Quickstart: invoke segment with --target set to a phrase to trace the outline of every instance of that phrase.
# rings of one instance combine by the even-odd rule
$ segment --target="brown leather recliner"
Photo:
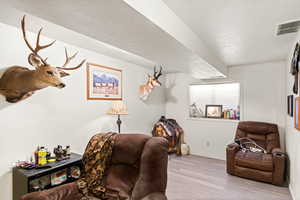
[[[119,191],[120,200],[167,200],[165,194],[167,182],[168,149],[168,141],[161,137],[151,137],[140,134],[117,134],[112,156],[112,165],[107,171],[107,175],[104,180],[106,187]],[[27,194],[20,199],[24,200],[80,200],[82,196],[79,192],[76,182],[65,185],[48,190]],[[106,200],[112,200],[116,198],[109,198]]]
[[[235,143],[228,145],[226,150],[227,156],[227,173],[241,177],[252,179],[269,183],[276,185],[281,185],[284,183],[285,165],[286,157],[280,148],[280,142],[278,128],[276,124],[257,122],[246,121],[242,122],[239,122],[236,133],[235,139],[248,138],[255,141],[258,145],[264,148],[268,152],[266,153],[256,152],[256,153],[248,151],[247,152],[243,152],[238,144]]]

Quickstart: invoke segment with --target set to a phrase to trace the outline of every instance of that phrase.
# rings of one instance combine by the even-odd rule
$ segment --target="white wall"
[[[262,121],[275,123],[279,125],[281,136],[281,143],[284,149],[284,134],[286,106],[285,83],[285,77],[282,75],[285,74],[285,61],[280,62],[268,63],[245,66],[233,67],[229,69],[229,78],[223,81],[227,81],[239,82],[241,87],[241,119],[245,120]],[[186,136],[186,140],[191,146],[191,150],[193,154],[221,159],[225,159],[225,149],[227,144],[233,141],[237,123],[236,121],[230,121],[206,119],[189,119],[188,105],[189,100],[188,87],[189,84],[201,83],[194,80],[186,74],[176,73],[172,74],[168,74],[166,78],[166,117],[176,118],[185,131]]]
[[[83,152],[86,144],[91,136],[100,132],[117,131],[115,116],[109,116],[104,114],[111,104],[111,101],[86,101],[86,65],[79,70],[71,72],[71,76],[65,78],[66,88],[60,90],[56,88],[47,88],[37,92],[32,97],[17,104],[7,104],[1,96],[0,103],[0,196],[1,200],[12,200],[12,184],[11,169],[12,163],[21,160],[28,159],[38,144],[52,148],[58,144],[66,145],[70,145],[74,152]],[[160,116],[165,114],[164,99],[164,92],[163,88],[155,89],[147,102],[140,101],[138,95],[138,86],[146,81],[147,73],[152,73],[152,71],[129,63],[82,49],[57,41],[55,46],[43,51],[44,55],[49,55],[49,63],[59,66],[64,62],[64,51],[63,47],[67,46],[70,52],[74,52],[78,50],[80,55],[74,63],[78,63],[82,58],[86,58],[90,62],[97,63],[103,65],[115,67],[123,70],[123,98],[126,103],[129,110],[129,115],[122,117],[122,132],[135,133],[150,133],[152,126]],[[29,52],[24,43],[19,29],[0,23],[0,58],[1,62],[0,69],[16,64],[24,66],[29,66],[27,62],[27,56]],[[28,36],[34,41],[35,35],[31,34]],[[47,42],[43,37],[43,42]]]
[[[291,193],[294,198],[294,200],[300,200],[300,157],[299,159],[300,153],[300,132],[294,128],[294,118],[292,118],[287,115],[286,116],[286,150],[289,157],[289,175],[290,187]],[[286,95],[290,95],[294,93],[292,91],[294,80],[293,76],[290,73],[290,65],[293,52],[294,48],[294,46],[292,46],[288,61],[287,62],[286,69],[287,85],[286,91]],[[300,33],[299,33],[294,43],[295,45],[297,40],[299,42],[300,37]],[[298,97],[300,95],[294,95],[294,97]]]

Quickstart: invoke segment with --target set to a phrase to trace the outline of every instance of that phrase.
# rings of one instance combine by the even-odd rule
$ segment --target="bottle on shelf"
[[[65,149],[66,151],[66,155],[69,157],[71,154],[71,149],[69,145],[65,147],[67,148]]]
[[[227,110],[227,118],[225,119],[230,119],[230,110]]]
[[[234,113],[233,109],[230,109],[230,119],[234,119]]]
[[[237,110],[237,120],[240,120],[240,107],[238,105]]]
[[[39,161],[39,158],[38,155],[39,157],[38,153],[40,149],[40,147],[38,146],[34,153],[34,160],[36,165],[38,165]]]
[[[38,165],[43,165],[47,164],[47,157],[46,159],[47,155],[47,152],[45,148],[43,147],[42,146],[38,152]]]
[[[47,147],[46,152],[46,159],[48,163],[48,160],[52,159],[51,158],[51,153]]]

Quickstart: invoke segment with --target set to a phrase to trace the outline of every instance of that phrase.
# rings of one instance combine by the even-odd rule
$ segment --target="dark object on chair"
[[[243,138],[235,139],[235,143],[237,143],[239,145],[243,152],[249,151],[252,152],[256,152],[267,153],[267,152],[264,148],[259,145],[253,140],[247,137]]]
[[[246,121],[239,123],[236,133],[235,140],[242,138],[248,138],[255,141],[258,145],[265,149],[266,149],[267,153],[257,152],[251,152],[249,151],[243,152],[240,147],[237,143],[235,143],[228,145],[226,150],[227,156],[227,173],[238,176],[274,184],[275,185],[282,185],[284,182],[284,177],[286,156],[285,155],[280,148],[280,141],[279,137],[278,128],[276,124],[267,123],[259,122],[254,122]]]
[[[167,139],[169,143],[169,148],[168,152],[171,153],[177,152],[175,153],[178,155],[182,155],[181,148],[181,146],[184,142],[183,137],[184,139],[184,132],[182,128],[180,126],[175,119],[168,119],[164,116],[161,116],[161,117],[158,122],[154,125],[152,132],[152,136],[155,137],[163,137]]]
[[[120,200],[129,200],[127,199],[136,200],[168,200],[165,195],[167,180],[168,150],[168,143],[166,139],[159,137],[151,137],[140,134],[117,134],[112,156],[112,165],[107,171],[104,181],[107,188],[119,191],[118,195]],[[25,195],[20,199],[24,200],[81,200],[82,195],[79,191],[76,183],[72,183],[41,192],[37,192]],[[109,200],[115,198],[107,198]]]

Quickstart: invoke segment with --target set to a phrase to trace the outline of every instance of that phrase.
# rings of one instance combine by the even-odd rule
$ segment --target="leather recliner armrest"
[[[21,197],[21,200],[80,200],[82,196],[78,189],[77,184],[76,182],[72,182],[74,183],[67,184],[53,188],[53,189],[46,190],[39,192],[35,192],[27,194]]]
[[[276,155],[280,156],[284,155],[284,152],[279,148],[273,148],[272,151],[273,156],[277,156]]]
[[[227,149],[234,150],[234,149],[238,149],[241,147],[236,143],[232,143],[227,145]]]
[[[274,167],[273,175],[273,179],[272,183],[276,185],[282,185],[284,182],[285,167],[286,157],[285,153],[279,148],[274,148],[272,151]]]
[[[234,159],[236,152],[238,152],[240,150],[240,146],[238,144],[234,143],[227,145],[226,151],[226,155],[227,169],[227,173],[231,174],[235,173],[233,172],[234,170]]]
[[[168,155],[168,142],[165,138],[161,137],[153,137],[145,143],[143,151],[141,156],[140,165],[139,175],[135,185],[132,192],[131,200],[151,200],[153,199],[164,200],[164,195],[160,194],[165,192],[167,185],[167,177]]]

